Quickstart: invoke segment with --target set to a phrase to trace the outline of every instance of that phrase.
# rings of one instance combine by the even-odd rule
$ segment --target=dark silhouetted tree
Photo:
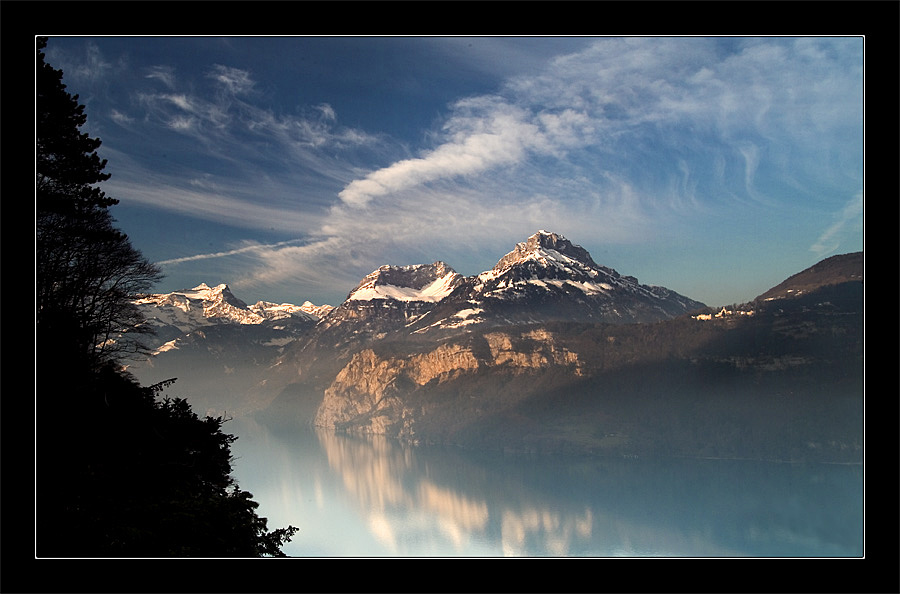
[[[46,39],[38,39],[36,89],[36,290],[38,349],[40,354],[49,355],[47,348],[63,356],[98,364],[118,357],[127,349],[135,349],[136,342],[121,339],[120,334],[139,331],[141,318],[131,299],[135,294],[146,290],[161,278],[161,271],[133,248],[127,236],[116,228],[108,208],[118,202],[106,195],[97,185],[110,177],[103,171],[107,161],[100,159],[96,151],[102,142],[79,130],[86,121],[83,105],[78,104],[78,95],[70,95],[62,81],[62,73],[43,61]]]
[[[241,490],[231,474],[233,460],[230,447],[236,437],[223,432],[224,417],[198,417],[184,398],[158,398],[166,386],[161,384],[144,388],[122,372],[105,366],[66,388],[71,376],[53,386],[75,406],[69,407],[60,424],[39,419],[39,429],[56,426],[49,440],[43,431],[38,482],[37,554],[41,557],[240,557],[283,556],[281,547],[297,530],[291,526],[269,531],[266,518],[259,517],[251,493]]]
[[[230,445],[236,438],[221,431],[225,418],[199,418],[184,399],[157,398],[165,384],[143,388],[120,367],[130,341],[122,340],[143,321],[132,299],[162,277],[159,269],[144,258],[115,226],[108,208],[116,203],[96,185],[109,178],[96,151],[101,141],[79,131],[86,120],[83,106],[65,90],[61,73],[44,62],[45,39],[37,39],[36,240],[36,552],[38,556],[84,557],[105,556],[158,557],[181,556],[228,557],[282,556],[281,546],[297,531],[291,526],[269,532],[250,493],[239,489],[232,476]]]

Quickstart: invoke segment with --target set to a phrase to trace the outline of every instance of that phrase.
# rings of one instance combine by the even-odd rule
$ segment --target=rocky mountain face
[[[210,413],[253,413],[267,422],[391,436],[413,442],[523,451],[561,451],[611,455],[755,456],[768,458],[855,461],[861,457],[863,347],[862,343],[862,255],[832,258],[803,272],[735,311],[707,306],[662,287],[649,286],[594,262],[587,251],[558,235],[541,231],[519,244],[490,270],[467,278],[442,262],[411,266],[383,266],[366,276],[341,304],[317,319],[310,306],[244,305],[222,287],[200,287],[175,295],[146,297],[152,320],[169,337],[144,367],[143,383],[178,377],[185,395]],[[202,310],[203,325],[191,327],[190,319]]]
[[[401,355],[390,362],[392,373],[426,361],[422,358],[400,362],[410,348],[429,349],[455,337],[463,342],[490,329],[558,321],[619,324],[665,320],[704,307],[701,303],[661,287],[642,285],[635,279],[595,263],[588,252],[558,234],[539,231],[501,258],[491,270],[471,277],[462,276],[443,262],[411,266],[382,266],[365,277],[346,300],[315,326],[311,332],[289,345],[270,371],[266,389],[285,388],[278,396],[279,406],[286,402],[283,413],[288,419],[298,410],[304,416],[313,411],[313,422],[329,427],[346,422],[342,415],[334,413],[336,402],[353,390],[346,378],[354,367],[354,357],[364,357],[374,349],[398,349]],[[472,356],[483,372],[493,366],[481,354],[504,350],[491,341],[491,345]],[[429,376],[429,371],[414,372],[418,378]],[[374,380],[364,382],[378,392]],[[347,364],[351,368],[338,379]],[[516,357],[511,351],[501,357]],[[454,351],[470,347],[454,347]],[[262,399],[276,398],[270,394]]]
[[[613,269],[597,265],[586,250],[557,234],[540,231],[501,258],[492,269],[472,277],[464,277],[443,262],[410,266],[383,266],[366,276],[339,306],[319,323],[306,342],[305,349],[336,349],[345,354],[374,340],[392,339],[429,340],[491,327],[559,321],[576,321],[617,324],[660,321],[701,308],[705,305],[662,287],[641,285],[636,278],[621,275]]]
[[[707,308],[654,322],[628,323],[548,320],[530,323],[466,325],[464,331],[425,334],[405,329],[330,359],[328,371],[317,374],[314,364],[303,371],[313,377],[311,384],[296,383],[272,403],[280,418],[291,418],[290,411],[303,411],[292,420],[343,431],[384,434],[409,441],[528,451],[567,451],[611,455],[757,456],[772,459],[860,461],[861,457],[863,347],[862,334],[862,271],[857,257],[843,260],[847,282],[827,283],[788,297],[758,300],[739,309]],[[526,242],[508,257],[506,262],[529,262]],[[471,278],[445,299],[473,296]],[[642,292],[635,280],[626,279],[623,284],[634,292]],[[509,268],[498,263],[499,276]],[[601,282],[617,278],[608,272]]]
[[[603,323],[627,323],[652,322],[666,319],[704,307],[703,303],[695,301],[663,287],[642,285],[634,277],[621,275],[613,269],[596,264],[585,249],[556,234],[540,230],[501,258],[492,269],[465,280],[435,308],[411,327],[415,332],[425,332],[435,329],[449,330],[476,325],[501,325],[544,322],[558,320]]]
[[[427,313],[465,282],[465,278],[442,261],[427,265],[395,266],[382,266],[365,277],[356,288],[351,291],[345,301],[333,310],[316,328],[311,341],[335,346],[343,344],[349,347],[384,338],[387,334],[406,327]]]

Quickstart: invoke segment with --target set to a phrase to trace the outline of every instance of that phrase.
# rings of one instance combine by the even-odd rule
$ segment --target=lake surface
[[[283,549],[291,557],[493,557],[516,556],[549,557],[637,557],[660,556],[695,557],[857,557],[863,554],[863,468],[859,466],[708,460],[597,459],[467,452],[453,448],[404,446],[390,439],[345,436],[322,431],[273,432],[251,419],[229,420],[223,429],[240,437],[232,446],[235,475],[242,489],[253,493],[259,515],[268,518],[269,529],[292,525],[300,529]]]

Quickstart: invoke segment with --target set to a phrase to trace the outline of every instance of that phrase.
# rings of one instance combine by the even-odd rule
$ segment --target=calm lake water
[[[240,437],[232,446],[236,479],[260,504],[258,515],[268,518],[269,529],[293,525],[300,529],[283,550],[291,557],[451,557],[556,556],[801,557],[854,557],[863,555],[863,471],[861,466],[787,464],[743,461],[691,460],[596,459],[475,453],[441,447],[407,447],[389,439],[352,437],[308,430],[277,434],[249,419],[233,419],[223,429]]]

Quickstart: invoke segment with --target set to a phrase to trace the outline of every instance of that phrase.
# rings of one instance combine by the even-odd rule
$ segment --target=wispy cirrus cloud
[[[233,95],[238,95],[246,93],[252,90],[255,84],[249,72],[242,69],[216,64],[208,75],[208,77],[217,82],[224,90]]]
[[[596,170],[620,171],[629,166],[644,167],[649,159],[662,168],[683,168],[685,161],[667,157],[704,146],[697,154],[708,159],[707,167],[722,153],[731,168],[739,168],[741,176],[728,175],[728,190],[744,200],[761,199],[755,181],[764,169],[780,168],[783,174],[800,165],[812,179],[818,175],[813,161],[823,142],[811,142],[812,130],[834,142],[845,129],[859,126],[861,119],[859,96],[846,89],[860,89],[861,55],[859,46],[844,54],[827,40],[747,40],[742,47],[723,50],[715,39],[623,39],[603,39],[581,53],[560,57],[543,73],[511,79],[498,96],[469,98],[453,105],[443,130],[444,141],[416,158],[402,160],[351,182],[338,194],[345,203],[363,207],[374,197],[392,194],[441,179],[487,173],[497,167],[526,164],[530,159],[547,155],[568,156],[572,150],[598,151],[605,158],[596,164]],[[856,167],[859,146],[851,141],[841,165],[849,169]],[[799,156],[786,166],[787,153]],[[835,144],[825,143],[833,152]]]
[[[376,137],[363,131],[340,125],[332,107],[326,103],[292,113],[279,113],[256,101],[256,83],[250,71],[216,64],[208,72],[206,77],[214,86],[209,89],[180,83],[173,67],[154,66],[145,78],[161,81],[167,88],[164,92],[146,89],[135,94],[135,104],[141,110],[140,118],[149,125],[158,124],[191,136],[212,150],[219,146],[219,156],[228,153],[239,157],[262,145],[274,147],[273,154],[289,156],[304,150],[333,147],[344,149],[369,145],[379,141]],[[137,114],[129,116],[137,119]]]
[[[117,67],[115,63],[106,59],[96,44],[90,43],[85,46],[85,53],[81,60],[71,63],[74,65],[65,73],[75,79],[81,80],[98,81],[106,79]]]
[[[861,183],[861,145],[845,132],[861,128],[861,46],[857,40],[749,39],[724,44],[714,39],[603,39],[584,51],[560,57],[539,74],[516,76],[491,95],[469,97],[453,103],[431,149],[371,171],[345,185],[322,230],[331,237],[363,237],[374,253],[389,253],[411,233],[401,220],[421,230],[409,240],[451,246],[460,237],[472,238],[484,231],[477,222],[489,220],[497,224],[492,230],[515,241],[529,225],[559,219],[560,229],[603,228],[603,241],[644,241],[653,234],[683,233],[690,219],[730,206],[749,220],[756,209],[796,208],[798,196],[820,209],[831,193],[820,191],[823,179],[841,177],[848,188]],[[446,215],[450,203],[469,215],[459,222]],[[379,229],[374,238],[360,232],[354,221],[363,216],[367,229]],[[285,273],[290,274],[289,262],[274,259]]]
[[[332,106],[324,103],[283,114],[253,101],[255,82],[249,71],[217,65],[207,72],[212,88],[205,88],[190,81],[180,81],[173,67],[154,66],[144,77],[149,83],[161,83],[166,89],[144,87],[134,93],[131,102],[111,110],[110,119],[129,131],[125,141],[103,147],[116,173],[109,183],[110,190],[128,199],[129,203],[247,229],[272,229],[308,233],[319,217],[318,212],[334,201],[335,190],[352,177],[352,168],[334,158],[334,152],[362,150],[378,146],[383,140],[364,131],[341,125]],[[113,148],[124,143],[139,142],[148,158],[139,161],[134,154]]]
[[[169,266],[240,258],[243,283],[296,284],[298,278],[352,279],[380,264],[459,258],[448,263],[470,274],[540,227],[559,231],[592,248],[623,243],[644,244],[687,237],[727,237],[735,243],[765,242],[753,220],[800,216],[804,245],[822,250],[855,220],[853,214],[814,225],[821,213],[843,211],[845,196],[858,194],[862,185],[862,42],[853,38],[600,38],[537,65],[526,44],[483,43],[484,57],[464,54],[474,70],[502,72],[496,55],[513,56],[515,75],[498,81],[489,91],[456,96],[417,139],[391,137],[353,126],[330,100],[278,107],[268,103],[274,80],[258,83],[252,70],[214,62],[192,78],[161,63],[140,73],[144,82],[133,102],[116,104],[114,120],[137,136],[154,162],[141,163],[123,154],[111,159],[116,193],[138,204],[248,230],[273,230],[299,238],[256,243],[165,258]],[[429,41],[430,48],[472,51],[467,40]],[[715,239],[691,239],[708,252]],[[344,270],[324,274],[339,260]]]
[[[859,193],[849,200],[842,210],[836,215],[834,223],[825,230],[808,249],[820,257],[835,252],[842,244],[842,235],[848,232],[857,232],[861,229],[863,220],[863,194]]]
[[[453,116],[445,124],[442,132],[447,140],[433,149],[425,152],[422,157],[402,160],[352,182],[338,194],[341,200],[349,206],[365,206],[372,198],[396,193],[434,181],[485,174],[498,167],[522,165],[531,155],[560,155],[565,149],[585,143],[593,128],[593,122],[584,114],[568,108],[558,113],[546,112],[533,113],[499,97],[479,97],[462,100],[452,106]]]
[[[222,251],[202,254],[197,254],[189,256],[157,261],[157,265],[164,266],[217,258],[219,258],[255,252],[262,252],[272,250],[276,250],[280,248],[298,243],[304,240],[286,240],[286,241],[264,244],[253,242],[247,242],[247,244],[240,247]]]
[[[149,79],[154,79],[160,81],[167,87],[171,89],[175,88],[176,81],[175,76],[175,70],[173,67],[164,65],[157,65],[148,68],[144,78]]]

